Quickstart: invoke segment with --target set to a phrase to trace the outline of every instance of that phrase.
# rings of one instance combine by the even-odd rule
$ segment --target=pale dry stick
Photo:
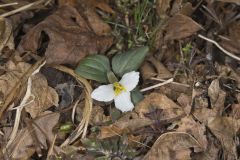
[[[27,83],[27,88],[26,93],[23,99],[20,104],[17,108],[15,120],[13,129],[11,133],[10,138],[6,146],[6,148],[8,148],[10,144],[11,145],[15,138],[17,133],[20,122],[21,113],[24,107],[25,106],[26,106],[25,104],[29,103],[27,102],[29,98],[30,98],[32,93],[31,94],[32,80],[32,75],[33,76],[39,72],[41,68],[45,65],[46,61],[44,61],[31,75],[31,76],[29,76]]]
[[[91,96],[92,88],[88,81],[84,78],[78,75],[71,69],[64,66],[59,66],[53,66],[53,68],[54,68],[61,71],[66,73],[74,77],[78,82],[78,83],[83,84],[84,88],[85,96],[85,106],[83,112],[83,117],[79,125],[78,126],[71,134],[61,145],[61,147],[65,146],[71,143],[77,139],[81,135],[82,135],[81,138],[84,138],[86,135],[87,129],[91,115],[92,109],[92,101]]]
[[[151,90],[156,88],[170,83],[173,82],[173,78],[171,78],[161,83],[148,87],[145,88],[140,90],[140,92],[143,92]]]
[[[76,109],[77,106],[80,100],[79,98],[74,105],[72,111],[72,116],[71,114],[72,122],[74,125],[74,120]]]
[[[38,1],[31,3],[16,9],[2,14],[1,16],[0,14],[0,18],[2,18],[7,17],[22,11],[26,10],[30,8],[38,5],[45,2],[47,0],[38,0]]]
[[[226,50],[222,47],[215,41],[204,36],[200,34],[198,34],[198,37],[207,41],[211,43],[212,43],[224,53],[230,57],[236,60],[240,61],[240,57],[237,56],[230,52]]]
[[[15,5],[18,5],[18,2],[12,2],[14,3],[1,4],[0,7],[1,8]]]
[[[176,82],[174,82],[174,81],[169,83],[173,84],[186,87],[190,87],[190,85]],[[158,78],[153,77],[149,79],[153,80],[163,82],[167,81],[166,80],[159,78]]]
[[[52,155],[54,146],[57,136],[57,133],[56,135],[55,133],[54,138],[50,146],[48,151],[47,158],[45,159],[49,160],[50,159],[50,155]]]

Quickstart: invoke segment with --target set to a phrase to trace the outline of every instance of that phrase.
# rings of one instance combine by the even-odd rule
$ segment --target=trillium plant
[[[75,70],[76,73],[85,78],[97,81],[101,83],[106,83],[97,87],[91,94],[92,98],[98,101],[105,102],[109,102],[114,101],[115,107],[124,112],[130,111],[134,108],[134,104],[141,100],[143,96],[141,94],[136,88],[138,84],[140,75],[137,71],[143,62],[145,57],[148,52],[148,47],[142,47],[130,50],[124,53],[119,53],[115,55],[112,59],[112,67],[110,67],[110,63],[108,57],[101,55],[94,55],[87,57],[81,61],[80,61],[78,66]],[[117,78],[121,78],[120,82]]]
[[[134,104],[132,103],[130,93],[137,85],[139,81],[139,72],[132,71],[123,75],[122,79],[118,82],[114,82],[113,84],[103,85],[100,86],[93,91],[91,95],[92,98],[98,101],[109,102],[113,100],[114,100],[116,108],[117,108],[123,112],[130,111],[134,108]]]

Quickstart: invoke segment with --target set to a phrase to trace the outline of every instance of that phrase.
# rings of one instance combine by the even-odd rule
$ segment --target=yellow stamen
[[[114,82],[113,84],[114,90],[115,97],[116,96],[123,92],[124,91],[126,91],[125,87],[118,82]]]

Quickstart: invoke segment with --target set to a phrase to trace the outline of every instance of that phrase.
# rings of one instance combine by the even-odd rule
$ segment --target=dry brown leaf
[[[41,33],[44,32],[49,36],[49,43],[45,53],[47,64],[76,64],[81,59],[87,55],[91,54],[102,53],[106,51],[111,45],[113,40],[112,37],[98,36],[90,29],[86,22],[77,11],[77,10],[70,6],[64,6],[59,9],[53,14],[48,17],[30,30],[25,36],[21,42],[18,49],[22,53],[25,51],[29,51],[36,52],[40,46],[41,42]]]
[[[237,104],[232,104],[232,114],[231,112],[232,116],[233,117],[235,118],[233,119],[240,119],[240,104],[239,103]]]
[[[122,117],[113,124],[109,126],[105,126],[101,127],[101,132],[99,138],[104,139],[104,138],[108,138],[114,136],[118,135],[117,134],[121,135],[123,133],[129,133],[135,131],[135,130],[152,124],[153,122],[150,120],[146,118],[142,118],[138,117],[135,113],[130,113],[128,114],[127,114]]]
[[[240,0],[217,0],[217,1],[231,3],[235,3],[239,5],[240,4]]]
[[[13,30],[12,32],[13,28],[12,25],[8,19],[2,18],[0,20],[0,54],[2,54],[1,52],[4,47],[6,46],[10,49],[14,49],[14,45]]]
[[[92,112],[94,114],[91,114],[91,118],[89,123],[92,125],[100,125],[104,123],[106,123],[106,122],[111,120],[111,117],[110,116],[106,116],[104,113],[104,111],[102,107],[98,106],[94,106]]]
[[[178,96],[177,101],[181,106],[186,114],[187,115],[189,115],[191,111],[192,107],[191,106],[191,101],[192,101],[191,97],[186,95],[187,94],[181,93],[179,97]]]
[[[211,131],[218,139],[221,143],[223,147],[224,151],[225,159],[233,159],[237,158],[237,153],[236,146],[237,148],[236,140],[233,138],[236,136],[237,132],[240,128],[240,121],[235,119],[231,117],[218,117],[214,118],[209,118],[208,121],[208,125],[207,125]]]
[[[160,61],[153,57],[150,57],[149,60],[151,63],[155,68],[158,74],[158,78],[162,78],[163,79],[168,78],[172,78],[173,76],[172,74]]]
[[[201,29],[203,29],[201,26],[189,17],[181,14],[176,14],[176,15],[169,19],[167,23],[166,30],[166,34],[164,38],[166,40],[177,40],[182,39],[188,37],[192,35]]]
[[[13,63],[12,61],[8,61],[5,66],[6,73],[0,76],[0,93],[2,102],[4,102],[7,97],[11,92],[11,91],[15,86],[15,85],[19,83],[19,79],[20,80],[22,76],[24,76],[25,73],[31,66],[32,65],[22,62]]]
[[[219,80],[217,79],[216,79],[212,81],[208,89],[208,95],[210,98],[212,104],[215,104],[218,98],[220,89],[221,89],[219,84]]]
[[[150,63],[146,61],[145,63],[144,61],[144,63],[140,69],[141,70],[141,74],[143,79],[146,80],[157,75],[157,74],[154,69],[154,68]]]
[[[220,80],[216,79],[212,81],[208,89],[208,94],[210,98],[211,104],[213,108],[214,112],[216,112],[219,116],[220,114],[221,116],[224,109],[224,105],[226,94],[223,90],[222,91],[219,85],[219,81]]]
[[[8,150],[10,152],[13,159],[28,159],[36,150],[35,146],[41,145],[44,149],[47,149],[47,140],[49,144],[54,139],[54,135],[52,131],[53,128],[58,122],[60,115],[59,113],[52,113],[54,114],[48,112],[47,114],[42,116],[34,121],[33,125],[34,131],[30,130],[27,129],[29,128],[24,128],[21,130],[19,132],[13,143]],[[33,131],[35,135],[36,133],[37,140],[39,144],[35,144],[34,137],[32,137],[32,136]],[[41,128],[41,131],[38,129]],[[44,131],[44,133],[41,132]]]
[[[216,144],[216,140],[212,138],[207,138],[210,139],[208,142],[207,150],[203,152],[195,153],[192,157],[193,160],[216,160],[221,159],[220,157],[220,153],[219,155],[221,148],[220,146],[217,142]]]
[[[105,35],[110,33],[111,31],[111,29],[109,25],[103,22],[97,12],[99,9],[107,13],[114,14],[114,12],[110,6],[108,4],[108,0],[78,0],[80,1],[74,0],[59,0],[59,2],[60,6],[67,5],[73,6],[77,8],[80,13],[84,14],[84,16],[87,19],[88,23],[93,30],[97,35]]]
[[[108,4],[108,0],[81,0],[77,3],[81,5],[81,8],[78,9],[82,12],[84,12],[83,13],[87,19],[88,22],[90,26],[94,31],[97,35],[105,35],[111,32],[111,29],[109,25],[103,22],[97,13],[96,10],[99,9],[107,13],[113,14],[114,12]]]
[[[29,99],[30,104],[26,106],[25,107],[26,110],[31,116],[33,118],[37,117],[38,115],[52,106],[58,106],[59,97],[58,96],[57,92],[51,87],[49,87],[46,79],[41,73],[37,74],[32,78],[32,95],[34,96]]]
[[[196,108],[198,109],[194,109],[194,111],[192,113],[195,118],[199,121],[204,124],[207,124],[208,118],[212,117],[216,117],[217,113],[212,110],[213,109],[203,108]]]
[[[158,93],[150,93],[152,94],[148,95],[139,103],[137,105],[135,108],[135,111],[141,116],[139,117],[144,117],[144,114],[149,113],[154,109],[161,109],[162,111],[162,117],[159,117],[159,120],[166,120],[171,119],[178,118],[184,115],[185,114],[181,107],[179,106],[166,96],[162,94]]]
[[[199,143],[201,147],[201,151],[204,150],[204,152],[207,148],[208,142],[207,143],[207,138],[205,134],[206,130],[205,125],[200,124],[200,123],[195,121],[191,116],[186,117],[182,118],[179,124],[178,123],[179,127],[176,131],[181,132],[185,132],[193,136]]]
[[[190,148],[194,148],[194,150],[201,150],[201,147],[197,140],[189,134],[181,132],[170,132],[162,135],[156,140],[154,144],[150,150],[146,155],[144,158],[144,160],[189,160],[192,158],[190,156],[191,152]]]
[[[222,39],[220,43],[224,48],[231,52],[239,55],[240,53],[240,45],[239,47],[240,41],[240,22],[235,22],[237,23],[234,23],[230,25],[228,30],[229,34],[230,35],[223,36],[226,37]],[[239,3],[240,5],[240,0]]]
[[[156,10],[158,14],[159,17],[164,18],[165,18],[165,17],[167,13],[166,13],[169,8],[170,8],[170,4],[171,0],[157,0],[156,3]]]

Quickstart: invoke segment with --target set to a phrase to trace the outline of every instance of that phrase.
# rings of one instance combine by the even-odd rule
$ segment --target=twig
[[[55,134],[54,137],[54,139],[53,139],[48,151],[47,158],[47,160],[49,160],[51,155],[53,154],[53,150],[54,146],[57,136],[57,134]]]
[[[15,5],[18,5],[18,2],[12,2],[14,3],[1,4],[0,7],[1,8]]]
[[[45,61],[34,71],[33,71],[31,75],[28,79],[27,84],[27,88],[26,93],[23,99],[20,104],[17,108],[15,120],[13,129],[11,133],[10,138],[6,146],[6,148],[8,148],[14,140],[16,136],[20,122],[21,113],[24,107],[28,103],[29,97],[30,99],[32,92],[31,94],[32,80],[32,76],[33,76],[38,73],[41,68],[45,65],[46,61]]]
[[[236,60],[240,61],[240,57],[237,56],[230,52],[226,50],[222,47],[215,41],[204,36],[200,34],[198,34],[198,37],[207,41],[211,43],[212,43],[217,47],[223,52],[227,55]]]
[[[151,86],[140,90],[140,92],[143,92],[156,88],[167,84],[173,82],[173,78],[171,78],[169,79],[164,82]]]
[[[186,87],[190,87],[190,85],[176,82],[173,81],[169,83],[173,84]],[[153,77],[149,79],[153,80],[163,82],[167,81],[166,80],[158,78]]]
[[[0,14],[0,18],[2,18],[10,16],[17,13],[28,9],[34,6],[36,6],[46,1],[47,0],[38,0],[38,1],[31,3],[16,9],[8,12],[1,15]]]

